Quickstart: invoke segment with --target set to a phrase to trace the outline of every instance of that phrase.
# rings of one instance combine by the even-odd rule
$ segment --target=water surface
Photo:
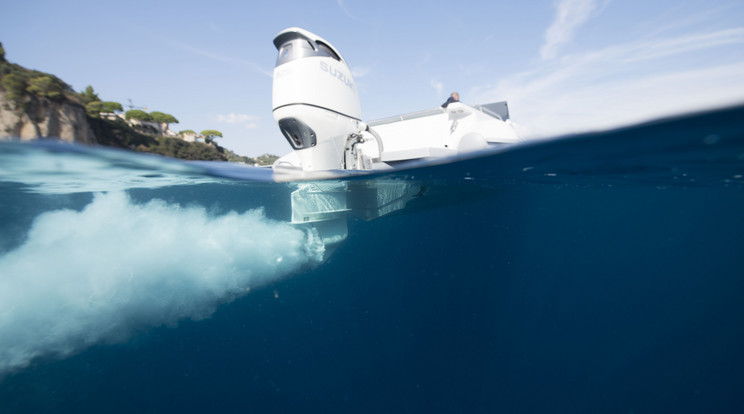
[[[287,224],[295,182],[275,183],[269,170],[206,163],[184,163],[106,149],[48,144],[0,144],[0,412],[238,412],[620,412],[737,412],[743,410],[744,326],[744,133],[744,108],[738,107],[606,132],[530,143],[436,165],[416,164],[405,170],[330,181],[415,183],[426,190],[396,213],[371,221],[349,216],[349,236],[330,256],[308,234]]]

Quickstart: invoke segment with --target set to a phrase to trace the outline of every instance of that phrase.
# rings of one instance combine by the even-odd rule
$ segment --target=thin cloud
[[[437,79],[432,78],[430,81],[430,85],[436,90],[438,95],[442,95],[443,91],[443,83],[436,80]]]
[[[182,49],[223,63],[240,65],[248,67],[254,71],[270,78],[273,78],[273,70],[266,70],[261,66],[251,61],[245,59],[237,58],[230,56],[226,56],[203,50],[189,46],[183,45]]]
[[[344,0],[337,0],[337,4],[348,17],[356,20],[356,18],[349,10]]]
[[[523,126],[520,132],[528,139],[567,133],[610,128],[678,113],[744,103],[744,54],[730,51],[744,50],[744,26],[703,33],[686,34],[674,37],[641,40],[613,45],[593,51],[565,56],[560,59],[544,62],[532,70],[505,78],[496,85],[477,89],[472,92],[482,102],[508,99],[514,120]]]
[[[183,51],[201,56],[222,63],[232,65],[237,65],[247,67],[256,72],[271,78],[273,77],[273,70],[266,70],[261,66],[249,60],[239,58],[232,56],[227,56],[201,49],[195,47],[172,39],[160,39],[164,42]]]
[[[369,74],[371,70],[369,67],[363,66],[356,66],[352,68],[351,67],[352,74],[354,78],[358,79],[363,77]]]
[[[224,33],[224,28],[213,21],[210,21],[207,25],[211,30],[212,32],[217,33]]]
[[[646,35],[649,37],[655,37],[663,34],[680,30],[684,30],[696,25],[698,25],[706,21],[717,20],[719,16],[727,14],[731,8],[735,7],[735,3],[721,6],[715,8],[711,7],[704,9],[696,9],[694,14],[683,16],[670,22],[661,23],[657,21],[651,22],[646,24],[652,24],[652,31]]]
[[[244,125],[246,129],[255,129],[258,125],[259,117],[254,115],[246,114],[242,114],[230,113],[226,115],[217,115],[217,121],[221,123]]]
[[[654,41],[650,41],[629,45],[628,50],[621,50],[616,54],[625,55],[623,62],[630,62],[657,58],[706,49],[719,46],[744,43],[744,28],[734,28],[708,33],[700,33],[668,39]]]
[[[556,57],[561,46],[566,43],[572,40],[577,29],[587,21],[597,11],[599,7],[596,0],[562,0],[556,4],[556,13],[553,22],[546,32],[545,37],[545,41],[540,50],[540,55],[543,60],[548,60]]]
[[[477,63],[473,64],[457,64],[458,71],[462,76],[469,77],[478,74],[483,73],[487,71],[487,67],[482,63]]]
[[[667,73],[658,73],[633,79],[626,79],[602,85],[589,85],[563,94],[558,91],[546,94],[541,98],[525,96],[517,99],[511,107],[518,113],[523,128],[520,132],[527,138],[538,138],[567,133],[607,129],[681,113],[744,103],[744,94],[736,91],[744,91],[744,62],[706,68]]]

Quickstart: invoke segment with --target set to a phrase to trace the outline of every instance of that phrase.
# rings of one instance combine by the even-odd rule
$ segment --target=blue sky
[[[57,75],[79,91],[91,84],[102,99],[170,113],[181,121],[171,129],[219,129],[225,135],[220,144],[246,156],[267,153],[282,155],[290,150],[271,116],[271,73],[277,55],[271,39],[284,28],[298,26],[316,33],[335,45],[350,65],[359,87],[363,118],[369,120],[438,106],[455,89],[466,104],[508,100],[513,119],[524,137],[533,138],[618,126],[677,113],[744,103],[744,3],[740,0],[636,0],[428,1],[424,2],[331,0],[323,1],[127,1],[26,1],[7,2],[2,6],[3,20],[0,33],[8,61]]]

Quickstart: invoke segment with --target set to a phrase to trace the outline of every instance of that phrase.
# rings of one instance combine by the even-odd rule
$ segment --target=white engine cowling
[[[298,28],[288,28],[279,33],[274,40],[278,55],[273,77],[273,115],[283,134],[295,151],[302,170],[312,171],[344,168],[344,145],[349,134],[357,132],[361,121],[360,103],[356,85],[346,62],[330,43],[308,31]]]

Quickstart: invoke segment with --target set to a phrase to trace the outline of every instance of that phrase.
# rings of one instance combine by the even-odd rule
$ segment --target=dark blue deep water
[[[605,132],[536,142],[439,165],[419,165],[403,171],[347,179],[415,182],[427,190],[399,212],[371,221],[348,217],[349,237],[321,264],[300,245],[303,239],[286,226],[294,184],[267,182],[268,173],[216,165],[183,164],[105,150],[55,145],[0,144],[0,386],[0,413],[60,412],[443,413],[744,413],[744,106]],[[260,279],[240,279],[249,272]]]

